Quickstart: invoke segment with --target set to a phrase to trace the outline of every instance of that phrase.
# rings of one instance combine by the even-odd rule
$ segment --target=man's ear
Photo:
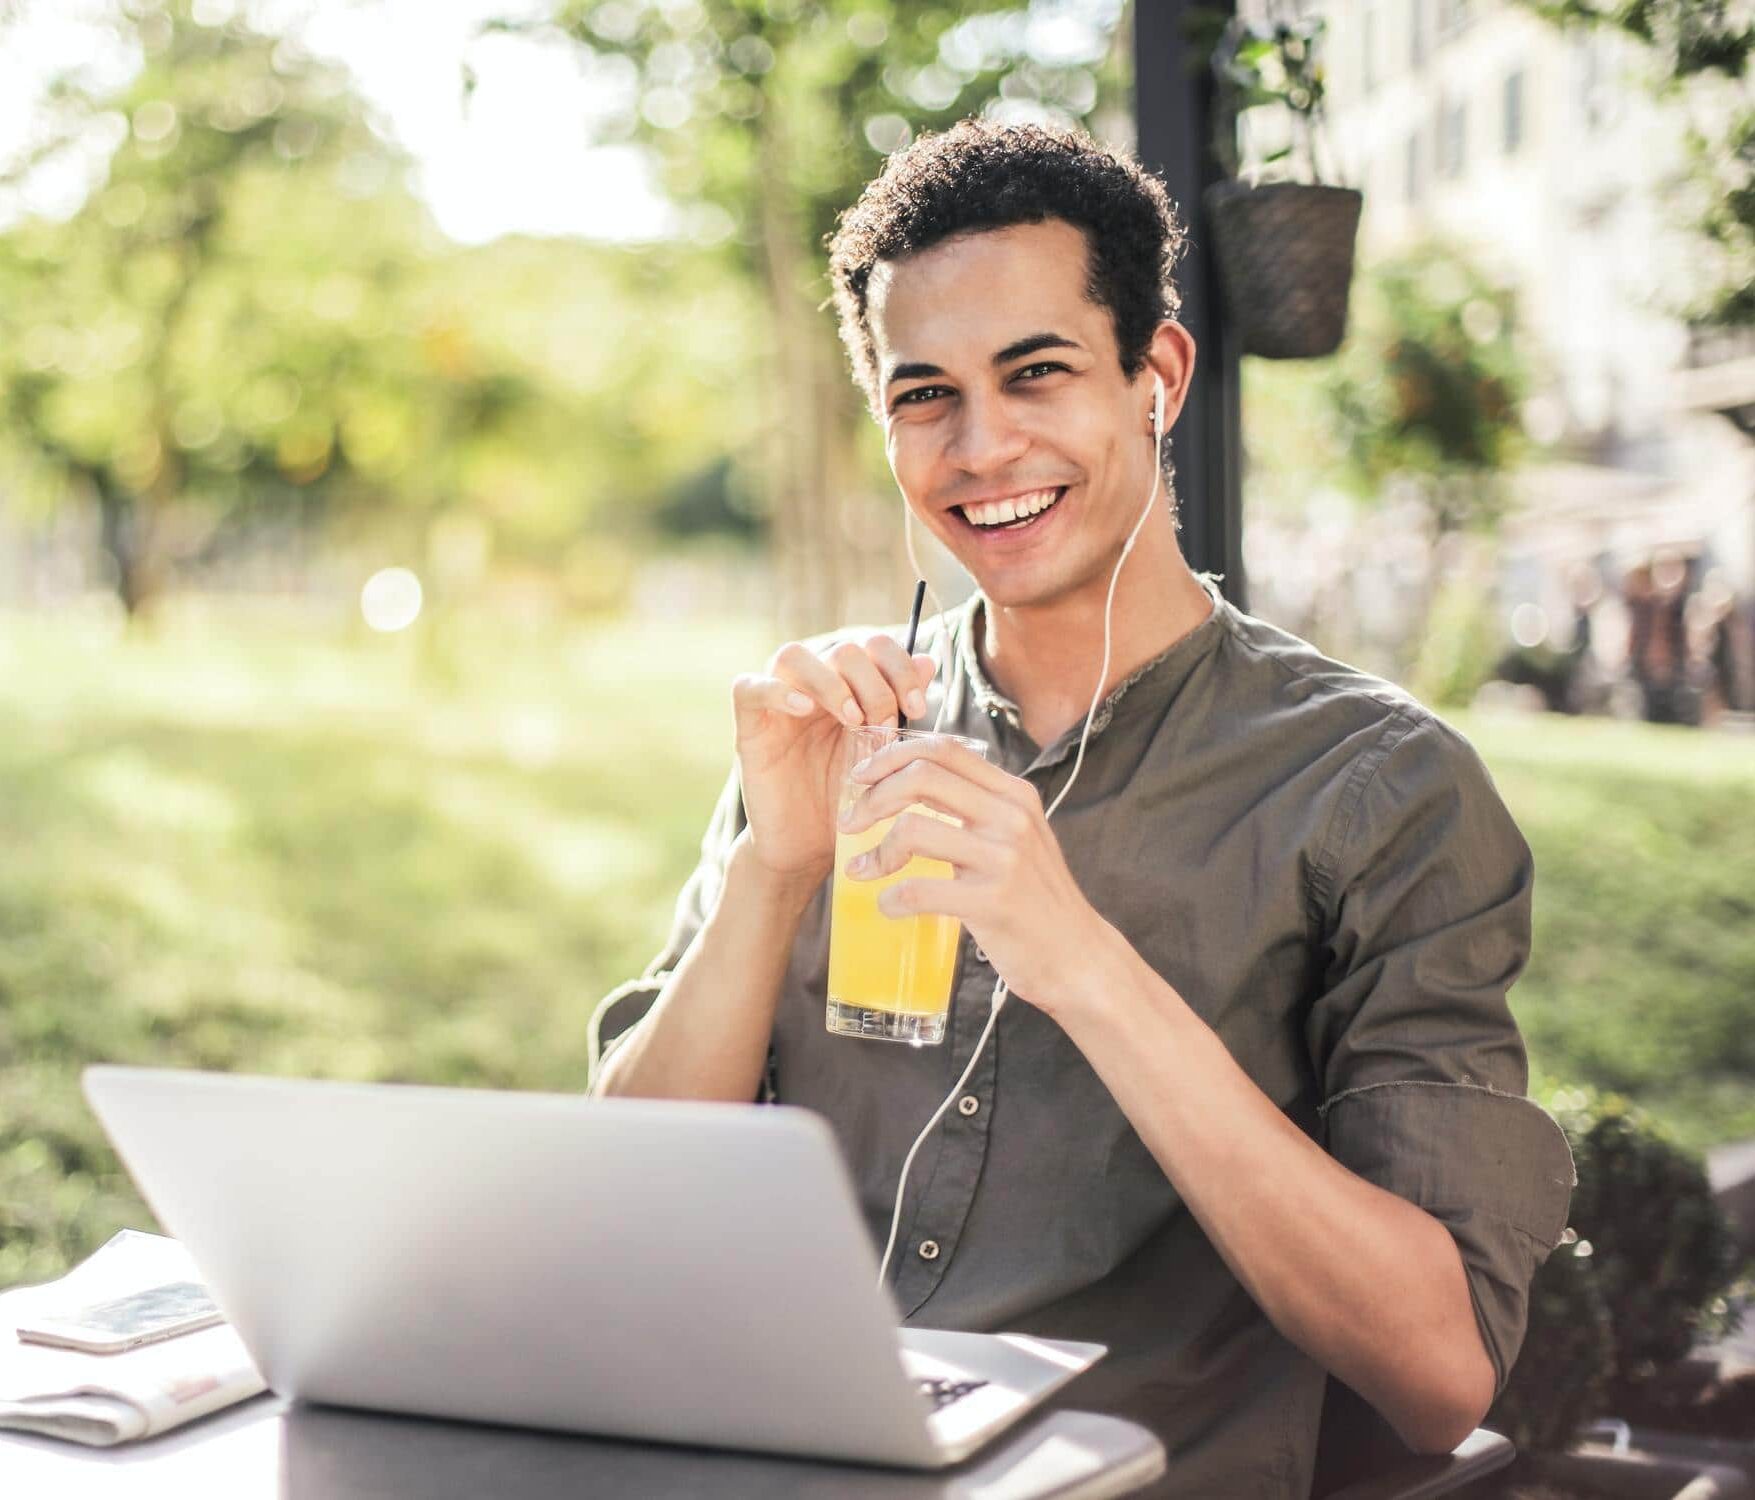
[[[1141,372],[1148,377],[1154,371],[1164,381],[1165,393],[1163,431],[1173,427],[1186,401],[1196,360],[1196,348],[1193,338],[1185,327],[1173,319],[1165,319],[1158,324],[1146,349],[1147,371]]]

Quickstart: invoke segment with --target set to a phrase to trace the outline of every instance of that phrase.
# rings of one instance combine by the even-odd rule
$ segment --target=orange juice
[[[838,834],[833,885],[828,991],[832,1014],[836,1008],[938,1018],[938,1037],[921,1034],[918,1026],[900,1028],[908,1034],[894,1039],[939,1041],[951,992],[961,923],[954,917],[929,914],[892,918],[879,911],[878,896],[883,890],[905,879],[952,877],[949,863],[915,856],[898,872],[874,879],[856,880],[845,876],[845,867],[854,857],[878,846],[895,821],[892,817],[856,834]],[[860,1034],[888,1034],[881,1024]],[[939,816],[918,804],[910,810]]]
[[[906,879],[952,879],[953,867],[943,860],[914,856],[901,871],[875,879],[854,880],[844,873],[847,863],[880,844],[895,822],[893,816],[855,834],[837,832],[830,919],[830,943],[826,1026],[833,1034],[922,1045],[939,1045],[945,1038],[961,924],[956,918],[930,914],[891,918],[881,912],[877,902],[882,891]],[[987,744],[970,738],[879,726],[852,726],[846,732],[847,769],[841,783],[840,810],[843,814],[856,807],[869,788],[850,773],[866,758],[898,742],[930,741],[958,744],[966,752],[986,757]],[[915,803],[908,810],[955,824],[959,819]]]

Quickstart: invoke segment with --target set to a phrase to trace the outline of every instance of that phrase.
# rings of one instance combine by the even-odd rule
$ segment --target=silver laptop
[[[442,1417],[925,1468],[965,1458],[1104,1354],[1102,1345],[900,1327],[895,1304],[875,1287],[877,1260],[830,1128],[806,1110],[309,1081],[104,1066],[85,1070],[85,1093],[160,1222],[192,1252],[215,1298],[275,1391],[312,1401]]]

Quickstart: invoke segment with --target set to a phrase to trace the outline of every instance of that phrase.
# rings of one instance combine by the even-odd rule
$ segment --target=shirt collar
[[[1166,705],[1214,645],[1226,627],[1229,609],[1211,574],[1195,574],[1214,604],[1207,618],[1118,683],[1100,703],[1091,724],[1092,739],[1109,727],[1126,701],[1128,714]],[[1023,733],[1020,707],[989,680],[981,665],[976,644],[986,602],[978,589],[953,613],[952,624],[958,660],[975,709],[1003,719],[1015,732]],[[1082,718],[1046,750],[1039,763],[1052,764],[1076,744],[1084,726]]]

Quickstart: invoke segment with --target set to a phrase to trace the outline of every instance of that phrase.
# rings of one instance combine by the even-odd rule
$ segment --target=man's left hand
[[[874,879],[897,873],[915,856],[944,861],[952,867],[952,877],[901,880],[878,894],[879,909],[890,917],[938,913],[959,918],[1011,991],[1050,1014],[1075,1000],[1083,962],[1111,929],[1082,893],[1067,866],[1034,785],[987,763],[982,757],[955,741],[920,739],[890,744],[853,769],[853,777],[871,786],[839,828],[854,834],[892,815],[897,820],[878,846],[849,864],[847,873],[854,879]],[[918,804],[958,820],[957,824],[909,810]]]

